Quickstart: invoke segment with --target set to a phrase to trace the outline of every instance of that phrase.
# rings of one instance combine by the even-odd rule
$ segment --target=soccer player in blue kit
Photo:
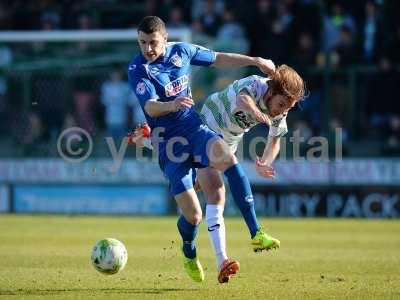
[[[204,124],[192,107],[194,103],[191,97],[189,74],[191,65],[222,67],[233,67],[256,66],[266,74],[274,72],[274,64],[269,60],[230,53],[219,53],[196,45],[185,43],[167,43],[167,34],[164,22],[156,16],[148,16],[143,19],[138,27],[138,39],[141,52],[129,63],[128,70],[129,82],[139,101],[151,130],[151,142],[158,152],[160,168],[169,181],[171,191],[182,213],[177,222],[178,229],[183,241],[182,251],[185,270],[194,281],[199,282],[204,281],[204,272],[196,253],[195,239],[202,216],[200,204],[193,186],[196,169],[211,166],[224,173],[228,181],[234,201],[239,208],[249,229],[253,244],[257,242],[258,248],[269,249],[279,247],[280,242],[263,232],[256,218],[252,193],[249,182],[236,158],[222,138]],[[219,282],[226,282],[239,268],[238,262],[228,259],[219,271]]]

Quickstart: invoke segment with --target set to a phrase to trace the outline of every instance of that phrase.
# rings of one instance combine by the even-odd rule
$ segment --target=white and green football
[[[128,254],[126,249],[123,243],[118,240],[111,238],[107,238],[97,242],[93,247],[91,259],[92,263],[96,270],[104,274],[110,275],[115,274],[122,270],[125,266],[127,262],[128,258]]]

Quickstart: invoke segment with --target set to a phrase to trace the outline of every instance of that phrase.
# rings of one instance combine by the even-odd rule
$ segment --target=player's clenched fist
[[[267,115],[263,113],[260,111],[255,111],[253,114],[253,116],[258,122],[267,124],[268,125],[272,124],[271,123]]]
[[[257,172],[260,176],[273,179],[275,176],[275,172],[273,168],[273,167],[267,165],[267,163],[262,161],[259,157],[256,157],[255,166]]]
[[[275,72],[276,67],[275,66],[274,62],[272,60],[266,59],[259,57],[257,60],[257,65],[261,71],[269,76],[272,76]]]
[[[150,136],[151,130],[147,123],[143,123],[143,124],[138,125],[133,132],[128,133],[128,137],[127,135],[129,145],[133,145],[140,148],[144,147],[146,143],[147,138],[151,137]]]
[[[192,98],[186,97],[178,97],[174,100],[170,102],[172,102],[172,111],[175,112],[176,112],[182,109],[189,108],[194,105],[194,102]]]

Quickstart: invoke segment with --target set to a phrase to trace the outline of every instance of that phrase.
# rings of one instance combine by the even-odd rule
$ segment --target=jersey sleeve
[[[192,44],[185,44],[185,46],[189,54],[190,59],[190,63],[191,65],[204,66],[209,66],[215,62],[216,57],[216,53],[213,51],[204,47],[198,45]]]
[[[143,109],[147,101],[151,99],[158,99],[159,97],[157,94],[154,86],[149,79],[141,77],[136,74],[129,72],[128,74],[129,80],[129,82],[134,93],[139,101],[140,104]]]
[[[268,135],[272,137],[281,137],[285,135],[288,131],[286,119],[286,114],[285,116],[276,118],[273,119],[272,122],[271,126],[270,126]]]

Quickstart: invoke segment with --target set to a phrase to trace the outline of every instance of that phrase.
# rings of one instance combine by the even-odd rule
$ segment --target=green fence
[[[5,87],[0,95],[2,100],[0,107],[0,134],[1,156],[51,156],[56,154],[52,149],[59,130],[49,131],[49,126],[60,129],[68,123],[66,118],[76,112],[77,99],[79,93],[87,93],[91,100],[88,114],[91,118],[86,126],[96,134],[104,134],[104,110],[101,104],[101,86],[109,77],[113,70],[118,69],[125,73],[127,62],[132,58],[132,46],[122,45],[119,51],[101,51],[97,48],[93,55],[80,55],[47,59],[23,60],[1,70],[1,77]],[[305,120],[313,134],[328,135],[334,125],[343,127],[346,134],[344,144],[347,149],[345,155],[354,156],[378,156],[384,154],[397,154],[397,149],[387,152],[387,137],[379,133],[380,128],[374,128],[371,124],[369,103],[371,90],[380,77],[387,75],[377,66],[355,66],[348,68],[339,68],[327,70],[320,68],[309,68],[301,73],[306,80],[310,91],[310,98],[301,104],[301,108],[289,115],[289,126],[294,130],[300,121]],[[195,68],[192,75],[194,98],[200,102],[209,94],[222,88],[234,80],[246,74],[243,72],[220,71],[213,68]],[[35,142],[23,140],[35,126],[46,133],[44,138],[40,133],[33,134]],[[34,143],[41,146],[36,151],[25,151],[24,146]],[[265,134],[265,128],[252,130],[251,135]],[[38,124],[32,113],[38,113],[42,124]],[[256,73],[256,69],[247,69],[247,74]],[[133,124],[130,118],[126,128]],[[376,99],[376,101],[389,101],[386,99]],[[390,80],[396,80],[395,76]]]

